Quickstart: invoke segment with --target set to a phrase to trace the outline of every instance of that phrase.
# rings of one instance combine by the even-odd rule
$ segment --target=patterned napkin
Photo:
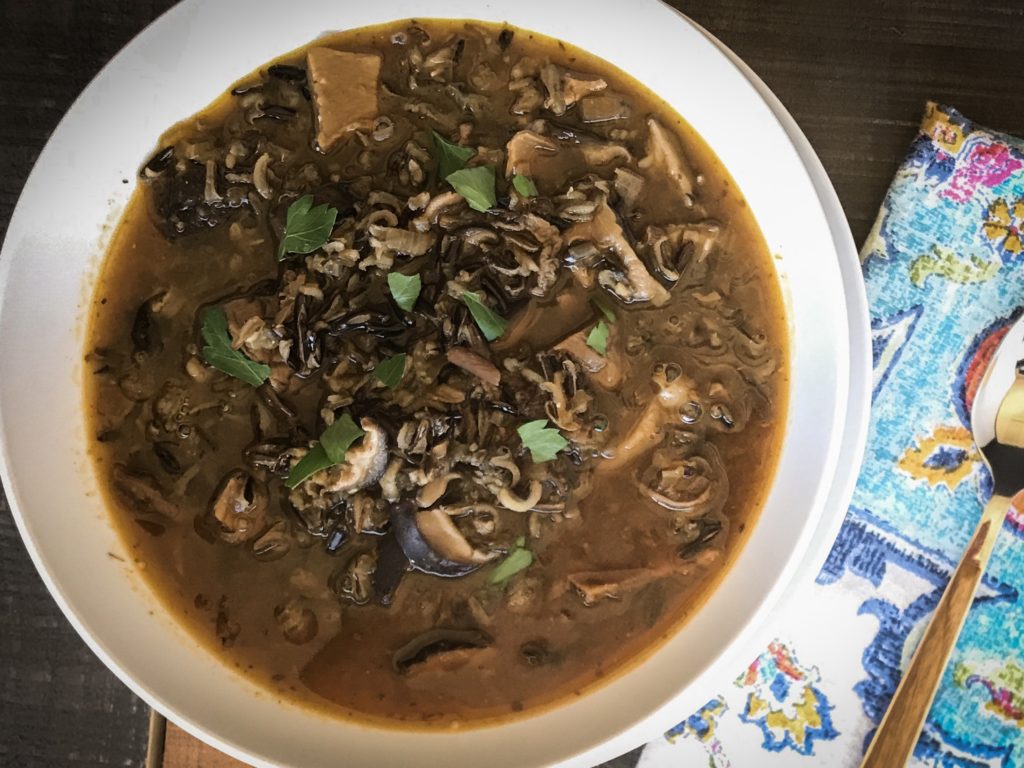
[[[773,768],[777,766],[857,766],[906,664],[976,524],[992,483],[968,432],[971,402],[986,364],[1024,302],[1024,141],[979,127],[953,109],[929,103],[919,133],[894,180],[861,255],[872,317],[873,407],[867,454],[848,515],[817,582],[801,586],[774,622],[765,651],[731,679],[723,679],[704,706],[643,750],[640,768]],[[1024,534],[1024,513],[1011,511],[910,765],[916,766],[1024,768]]]

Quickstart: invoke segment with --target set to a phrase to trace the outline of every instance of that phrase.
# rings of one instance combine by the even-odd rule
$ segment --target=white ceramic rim
[[[790,117],[760,84],[733,56],[715,58],[704,52],[713,71],[703,73],[721,79],[737,97],[749,102],[767,138],[795,156],[793,188],[808,187],[820,212],[812,223],[829,237],[829,248],[819,236],[823,255],[830,259],[835,251],[836,286],[841,288],[834,311],[843,315],[840,338],[829,340],[839,351],[835,369],[824,373],[835,376],[832,402],[822,423],[833,438],[820,458],[820,470],[807,517],[795,531],[790,557],[759,587],[770,584],[752,611],[732,631],[727,647],[686,672],[690,685],[680,691],[678,682],[650,679],[655,660],[680,638],[674,638],[641,667],[575,703],[537,717],[494,728],[457,734],[419,734],[412,732],[385,732],[329,721],[303,711],[306,722],[287,721],[296,728],[291,737],[253,748],[255,739],[214,711],[194,718],[188,714],[202,710],[204,702],[174,700],[157,692],[173,687],[176,669],[157,669],[121,647],[112,652],[111,628],[96,632],[97,616],[117,627],[117,612],[106,613],[80,593],[68,598],[81,585],[55,578],[54,555],[77,557],[98,568],[103,566],[88,559],[96,554],[40,548],[39,526],[47,521],[39,512],[24,514],[23,496],[49,480],[43,468],[29,464],[26,417],[11,405],[30,403],[38,390],[34,378],[24,375],[0,393],[0,474],[9,495],[14,518],[41,575],[65,614],[97,655],[141,697],[194,734],[234,756],[261,765],[296,764],[300,743],[326,728],[336,728],[350,764],[432,765],[442,753],[449,765],[474,765],[484,753],[492,766],[545,764],[560,761],[583,767],[655,736],[697,703],[702,691],[745,661],[759,641],[758,630],[796,574],[805,571],[821,545],[839,525],[859,462],[836,464],[840,456],[858,459],[863,446],[868,398],[866,388],[858,385],[857,368],[864,365],[867,318],[858,263],[837,199],[811,150]],[[35,358],[31,341],[16,336],[18,315],[8,297],[14,267],[23,271],[25,258],[15,265],[13,256],[28,244],[45,242],[45,232],[31,226],[41,200],[61,196],[53,186],[53,171],[72,154],[74,129],[100,127],[92,99],[102,99],[116,76],[133,67],[145,72],[150,55],[167,58],[169,43],[160,36],[170,31],[189,32],[188,20],[203,16],[210,22],[232,20],[230,4],[185,0],[144,31],[110,62],[81,96],[54,133],[31,174],[9,227],[0,266],[0,354],[15,365]],[[572,41],[579,40],[569,25],[548,26],[523,20],[544,7],[542,0],[525,1],[515,10],[458,0],[438,4],[396,0],[362,12],[381,20],[414,15],[503,19]],[[673,25],[679,41],[697,48],[702,40],[695,25],[687,27],[666,7],[651,0],[643,0],[629,7],[629,21]],[[185,635],[169,621],[155,617],[144,638],[159,644],[160,632]],[[594,20],[622,18],[621,5],[596,2],[589,7]],[[39,260],[39,278],[61,286],[61,264]],[[642,709],[617,718],[607,705],[616,698],[625,706],[634,701],[644,702]],[[53,402],[50,409],[78,424],[77,403]],[[251,708],[265,714],[277,706],[239,682],[254,699]],[[711,630],[700,626],[703,610],[681,632],[691,639]],[[276,55],[312,37],[308,30],[297,38],[286,32]],[[238,67],[240,76],[269,57],[263,53]],[[611,49],[586,44],[587,48],[617,64]],[[311,755],[307,766],[332,764],[326,755]],[[193,679],[199,691],[206,679],[189,668],[181,670]],[[330,19],[328,0],[308,3],[322,9]],[[136,105],[135,109],[160,109],[154,93],[153,103]],[[66,245],[73,253],[82,244],[73,238]],[[700,130],[700,122],[682,108],[681,112]],[[96,183],[108,190],[110,172]],[[518,751],[492,751],[495,746],[515,746]],[[15,284],[25,286],[24,274],[17,273]],[[255,16],[257,3],[250,3],[245,11]],[[192,72],[195,67],[183,61],[181,71]],[[382,750],[380,734],[385,733],[389,746]],[[11,441],[19,441],[19,453],[11,452]],[[161,124],[165,126],[186,112],[179,112]],[[182,54],[192,41],[186,37],[181,43]],[[702,132],[716,150],[715,136]],[[134,166],[116,170],[120,174],[133,172]],[[211,667],[203,670],[215,679],[218,675]],[[735,578],[738,563],[725,581]],[[54,226],[56,240],[60,239],[60,226]],[[268,12],[281,5],[266,3]],[[113,208],[124,201],[114,196]]]

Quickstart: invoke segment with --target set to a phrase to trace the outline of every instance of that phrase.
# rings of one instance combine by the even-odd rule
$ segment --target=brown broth
[[[462,666],[401,676],[392,672],[392,653],[422,629],[466,622],[461,597],[486,588],[487,568],[457,580],[408,573],[391,607],[341,605],[325,585],[340,561],[315,544],[272,562],[256,562],[248,548],[207,543],[196,534],[192,520],[204,510],[224,471],[239,465],[242,448],[250,439],[251,388],[225,385],[232,395],[218,418],[207,425],[202,454],[179,453],[184,476],[198,467],[182,488],[182,521],[154,521],[138,514],[112,487],[112,468],[121,462],[156,474],[161,469],[145,445],[152,404],[130,401],[107,370],[108,358],[131,356],[130,330],[138,305],[169,284],[186,287],[174,297],[181,307],[163,330],[163,352],[147,359],[139,392],[155,392],[162,381],[177,380],[187,389],[193,407],[210,400],[208,385],[192,382],[183,371],[182,351],[196,345],[195,313],[205,304],[277,274],[271,243],[249,250],[238,247],[225,226],[171,243],[155,229],[144,185],[137,187],[107,254],[92,302],[85,381],[92,457],[116,525],[155,594],[209,651],[283,698],[346,717],[386,725],[480,723],[517,716],[576,696],[629,667],[679,628],[701,605],[742,549],[770,486],[784,429],[787,395],[787,349],[785,315],[773,263],[756,223],[731,177],[697,133],[665,103],[630,77],[580,49],[535,33],[517,30],[504,68],[526,54],[601,76],[632,103],[631,129],[652,113],[678,137],[691,164],[705,178],[701,203],[728,231],[712,281],[768,339],[778,369],[770,378],[770,402],[760,403],[743,432],[712,436],[731,480],[719,560],[711,567],[673,574],[624,598],[584,606],[564,581],[574,571],[655,566],[670,562],[675,549],[666,532],[666,512],[634,490],[634,466],[597,474],[594,491],[582,501],[579,516],[563,521],[536,546],[533,570],[547,599],[528,613],[512,613],[500,593],[494,598],[493,645]],[[598,393],[599,408],[610,416],[612,436],[621,435],[637,418],[650,391],[648,370],[632,370],[621,394]],[[313,641],[298,646],[283,639],[273,608],[289,598],[299,598],[317,614],[319,630]],[[350,50],[389,50],[391,34],[409,25],[405,22],[339,33],[315,43]],[[159,146],[216,128],[234,106],[235,97],[226,94],[207,109],[171,129]],[[668,334],[648,351],[650,361],[677,363],[698,380],[704,374]],[[475,25],[495,35],[500,28],[474,22],[417,22],[431,32],[432,46]],[[476,143],[503,148],[508,135],[507,121],[483,121]],[[674,214],[665,197],[650,196],[644,215],[647,221],[669,221]],[[644,312],[623,311],[615,328],[624,338],[646,321]],[[661,312],[665,319],[695,311],[692,296],[676,297]],[[501,89],[491,104],[495,115],[507,115],[510,94]],[[344,178],[354,160],[343,151],[333,158]],[[383,83],[398,76],[394,57],[385,56]],[[229,644],[221,641],[230,623],[240,630]],[[302,62],[301,49],[277,61]],[[531,643],[538,651],[527,661],[521,649]]]

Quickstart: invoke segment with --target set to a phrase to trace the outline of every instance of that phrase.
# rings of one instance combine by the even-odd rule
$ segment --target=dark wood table
[[[1024,36],[1023,0],[927,0],[805,0],[764,2],[760,0],[672,0],[678,6],[730,46],[755,69],[791,111],[821,157],[839,193],[856,240],[865,238],[890,179],[914,133],[926,99],[952,104],[981,124],[1024,135],[1024,81],[1019,50]],[[149,712],[86,648],[49,597],[19,539],[4,498],[0,497],[0,765],[14,767],[144,766]],[[92,77],[140,29],[174,2],[167,0],[0,0],[0,235],[4,234],[17,197],[34,161],[60,117]],[[637,752],[614,761],[619,768],[634,765]],[[785,194],[785,179],[779,179],[779,194]]]

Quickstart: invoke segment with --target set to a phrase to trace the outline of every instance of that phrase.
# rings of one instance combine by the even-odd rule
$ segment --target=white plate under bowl
[[[500,5],[472,0],[305,0],[301,2],[185,0],[140,34],[93,81],[64,118],[37,161],[10,223],[0,262],[0,472],[21,534],[48,587],[76,629],[107,666],[147,702],[199,737],[252,764],[317,768],[340,765],[469,768],[521,768],[558,763],[585,767],[652,738],[703,703],[710,689],[757,653],[759,627],[841,520],[859,459],[868,402],[863,376],[866,315],[855,255],[833,193],[807,144],[779,104],[703,31],[655,0],[576,3],[524,0]],[[792,384],[786,442],[769,499],[741,556],[716,592],[683,629],[639,666],[579,700],[529,718],[494,727],[442,733],[382,730],[334,720],[274,700],[201,649],[161,609],[140,577],[108,554],[125,552],[104,511],[87,457],[80,385],[84,317],[100,254],[131,190],[136,170],[165,128],[209,103],[227,85],[271,58],[328,31],[417,16],[501,20],[572,42],[622,68],[666,99],[700,132],[738,181],[778,261],[791,322]]]

